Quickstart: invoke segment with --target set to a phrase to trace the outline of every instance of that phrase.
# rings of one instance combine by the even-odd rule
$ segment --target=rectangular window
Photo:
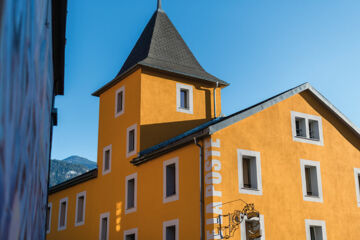
[[[46,217],[46,232],[47,234],[50,233],[51,221],[52,207],[52,203],[48,203]]]
[[[321,182],[320,171],[320,164],[319,162],[300,159],[302,182],[303,193],[303,197],[305,201],[323,202],[323,198]]]
[[[108,240],[109,236],[109,214],[108,212],[100,215],[100,219],[99,236],[99,240]]]
[[[135,124],[127,128],[127,137],[126,152],[126,156],[129,157],[135,154],[136,154],[137,148],[137,139],[136,141],[137,135],[137,124]]]
[[[125,179],[126,184],[125,189],[125,214],[126,214],[137,211],[136,210],[137,204],[137,173],[134,173],[134,174],[127,176]]]
[[[177,218],[176,220],[174,220],[168,221],[163,223],[163,240],[178,240],[179,238],[179,222]]]
[[[324,221],[316,220],[310,220],[306,219],[305,221],[306,233],[306,240],[326,240],[326,226]]]
[[[297,112],[291,111],[291,119],[293,139],[294,141],[314,144],[323,146],[323,143],[322,122],[321,117]]]
[[[86,191],[82,192],[77,194],[76,203],[76,207],[75,222],[75,226],[79,226],[84,224],[85,220],[85,214],[86,196]]]
[[[137,228],[133,228],[135,229],[132,229],[124,231],[124,240],[137,240],[138,238],[137,236],[138,232]]]
[[[104,147],[103,152],[103,169],[102,174],[104,175],[110,172],[111,170],[111,157],[112,149],[112,145],[107,145],[109,146]]]
[[[66,229],[67,215],[67,209],[68,197],[61,199],[59,203],[59,214],[58,229],[59,231],[62,230]]]
[[[163,189],[164,203],[173,201],[178,200],[179,196],[179,175],[178,170],[179,172],[178,165],[178,158],[174,158],[163,162],[163,169],[163,179],[164,184]]]
[[[356,192],[357,202],[357,206],[360,207],[360,168],[355,168],[354,170],[355,184]]]
[[[245,194],[262,195],[261,169],[260,153],[258,152],[238,149],[238,170],[239,192]]]
[[[184,113],[193,114],[193,87],[190,85],[183,84],[179,83],[176,83],[176,101],[177,111],[180,112]]]
[[[240,227],[241,236],[241,240],[265,240],[265,234],[264,221],[264,217],[265,216],[261,215],[258,217],[256,217],[249,219],[247,219],[246,215],[244,221],[241,222]]]
[[[125,93],[125,88],[124,86],[122,87],[116,91],[115,100],[115,117],[117,117],[123,114],[124,113],[124,109],[125,105],[124,106],[125,101],[125,97],[124,99]]]

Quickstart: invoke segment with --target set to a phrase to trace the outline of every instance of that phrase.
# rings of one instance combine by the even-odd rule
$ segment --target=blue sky
[[[336,0],[289,0],[229,0],[225,1],[213,0],[163,0],[163,8],[201,64],[207,71],[232,84],[222,91],[222,112],[227,115],[305,82],[309,82],[351,120],[355,125],[360,126],[360,1]],[[156,0],[108,0],[104,1],[92,0],[68,1],[67,34],[65,72],[65,95],[56,97],[55,105],[59,111],[58,126],[54,128],[52,158],[63,159],[71,155],[79,155],[97,161],[98,109],[98,99],[90,94],[115,77],[156,7]]]

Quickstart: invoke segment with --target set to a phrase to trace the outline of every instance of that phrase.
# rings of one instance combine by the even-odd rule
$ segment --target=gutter
[[[194,137],[194,141],[195,145],[199,147],[199,153],[200,171],[200,240],[204,240],[204,235],[205,231],[204,226],[205,219],[204,206],[204,167],[203,150],[203,146],[199,144],[197,139],[198,138]]]

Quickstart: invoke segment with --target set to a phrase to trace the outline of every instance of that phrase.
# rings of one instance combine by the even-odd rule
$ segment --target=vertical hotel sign
[[[211,139],[205,141],[205,163],[204,167],[205,177],[205,215],[206,227],[205,225],[206,238],[207,240],[216,239],[221,239],[216,226],[217,224],[217,216],[222,214],[222,203],[221,201],[222,193],[220,190],[220,185],[222,181],[221,170],[221,152],[220,145],[221,147],[220,138],[213,141]]]

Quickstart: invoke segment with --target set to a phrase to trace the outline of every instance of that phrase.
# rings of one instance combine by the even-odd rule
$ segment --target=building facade
[[[251,239],[251,231],[259,227],[261,234],[260,239],[299,239],[303,240],[354,239],[360,238],[360,197],[359,193],[360,165],[360,131],[308,82],[227,117],[221,116],[221,90],[229,84],[209,74],[199,64],[163,10],[160,5],[151,18],[117,76],[110,82],[93,94],[100,98],[98,149],[98,169],[92,171],[56,186],[50,189],[48,239],[98,239],[102,240],[119,239],[176,239],[220,239],[228,237],[238,240]],[[244,208],[245,203],[253,203],[261,215],[253,219],[245,219],[230,232],[225,228],[229,222],[228,214]]]

